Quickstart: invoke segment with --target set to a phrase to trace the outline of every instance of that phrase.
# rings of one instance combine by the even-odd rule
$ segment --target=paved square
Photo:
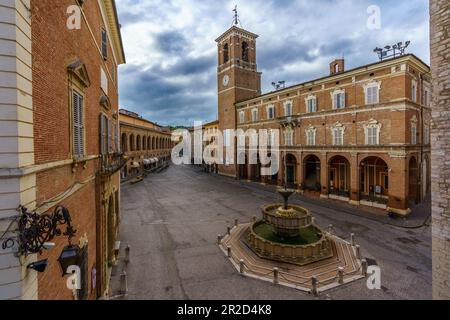
[[[120,240],[131,246],[131,262],[127,269],[129,293],[127,299],[275,299],[316,299],[308,294],[289,288],[240,276],[217,246],[217,234],[225,234],[227,226],[231,226],[236,218],[243,222],[250,222],[253,216],[259,216],[261,206],[276,201],[280,201],[276,193],[268,187],[203,173],[197,168],[189,166],[181,167],[173,166],[161,174],[151,176],[137,185],[124,185],[122,189],[121,228]],[[326,292],[318,299],[431,299],[431,230],[427,226],[417,229],[406,229],[393,226],[340,211],[339,202],[332,208],[311,200],[298,197],[292,201],[311,210],[318,224],[325,227],[333,223],[336,235],[348,241],[351,233],[355,233],[357,243],[361,246],[363,256],[380,266],[382,274],[382,290],[368,290],[364,279]]]

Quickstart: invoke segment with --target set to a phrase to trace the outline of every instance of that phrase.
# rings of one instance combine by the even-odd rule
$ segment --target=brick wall
[[[433,80],[433,113],[432,136],[432,176],[433,218],[433,298],[438,299],[450,299],[450,173],[450,68],[450,4],[448,0],[430,0],[431,26],[431,65]]]

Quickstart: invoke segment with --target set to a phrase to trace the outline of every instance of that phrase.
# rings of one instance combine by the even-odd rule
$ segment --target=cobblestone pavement
[[[258,299],[276,300],[287,299],[316,299],[302,292],[260,281],[241,277],[233,268],[216,244],[218,234],[224,234],[227,226],[232,225],[235,218],[247,223],[255,215],[259,217],[261,205],[281,200],[274,192],[257,184],[243,182],[202,172],[197,168],[189,166],[181,167],[173,166],[161,174],[151,175],[141,183],[134,185],[124,185],[122,189],[121,216],[121,242],[131,245],[131,261],[127,269],[129,293],[126,299]],[[431,229],[427,226],[416,229],[400,228],[348,213],[316,201],[303,200],[299,197],[295,201],[312,210],[319,224],[325,227],[333,223],[337,235],[348,240],[351,233],[355,233],[357,243],[361,245],[363,255],[368,258],[369,264],[379,264],[382,272],[382,290],[368,290],[364,280],[331,290],[317,299],[431,299]]]

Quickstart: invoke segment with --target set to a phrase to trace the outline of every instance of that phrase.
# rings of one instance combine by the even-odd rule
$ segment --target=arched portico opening
[[[239,166],[239,179],[244,180],[249,180],[247,167],[248,163],[248,158],[246,154],[245,156],[245,162],[244,164],[240,163]]]
[[[287,184],[287,188],[297,189],[296,182],[296,174],[297,160],[295,156],[291,154],[287,154],[286,157],[286,163],[285,161],[286,169],[286,173],[285,177]]]
[[[362,201],[365,201],[387,205],[389,197],[389,170],[388,166],[384,160],[378,157],[373,156],[365,159],[361,162],[361,177],[360,196]]]
[[[124,152],[128,152],[127,137],[126,133],[123,133],[121,137],[121,151]]]
[[[304,188],[307,190],[320,192],[321,190],[320,170],[321,166],[321,162],[318,157],[314,155],[310,155],[305,158],[304,163],[304,172],[305,170],[304,179]]]
[[[351,174],[350,169],[350,163],[345,157],[341,156],[336,156],[331,158],[329,162],[329,192],[330,194],[348,198],[350,197],[351,182],[350,181]]]
[[[408,173],[409,181],[408,196],[409,200],[417,204],[420,202],[419,191],[419,184],[418,186],[419,178],[418,163],[415,157],[411,157],[409,163],[408,169],[409,175]]]

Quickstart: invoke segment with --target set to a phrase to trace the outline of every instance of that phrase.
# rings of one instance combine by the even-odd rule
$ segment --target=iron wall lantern
[[[67,245],[63,250],[60,255],[58,259],[58,261],[60,265],[63,278],[67,273],[67,271],[70,266],[78,265],[79,259],[80,248],[76,245]]]

